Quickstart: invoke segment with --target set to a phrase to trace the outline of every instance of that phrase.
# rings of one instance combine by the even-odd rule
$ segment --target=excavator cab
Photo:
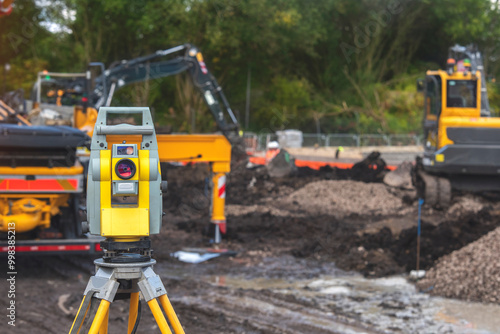
[[[477,77],[472,80],[447,80],[447,99],[446,103],[448,108],[464,108],[477,109]]]
[[[425,150],[428,155],[432,155],[436,151],[453,142],[449,137],[449,131],[443,127],[451,117],[453,122],[459,121],[455,118],[477,118],[481,117],[480,102],[480,84],[481,78],[479,73],[465,73],[455,72],[451,73],[444,71],[428,71],[425,81],[424,90],[424,120],[423,124],[425,143]]]
[[[448,127],[461,128],[478,127],[473,123],[476,119],[490,117],[489,104],[486,89],[484,70],[481,55],[475,46],[471,45],[466,47],[455,45],[449,49],[446,70],[427,71],[425,80],[419,85],[424,94],[424,118],[423,123],[426,157],[432,160],[433,154],[448,145],[454,144],[456,140],[455,130]],[[429,165],[434,164],[430,160]],[[459,137],[465,135],[461,133]]]

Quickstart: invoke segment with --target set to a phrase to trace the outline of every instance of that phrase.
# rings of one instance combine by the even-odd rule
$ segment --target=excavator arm
[[[237,120],[221,88],[214,77],[208,70],[204,62],[201,52],[195,47],[189,44],[179,46],[164,50],[159,50],[152,54],[134,59],[116,62],[95,79],[95,86],[90,95],[90,103],[97,109],[102,106],[109,106],[116,90],[128,84],[161,78],[181,73],[187,71],[191,76],[194,84],[202,94],[220,130],[227,136],[233,133],[237,134],[239,127]],[[160,59],[177,54],[175,58],[164,60]],[[183,51],[184,55],[177,55]],[[225,119],[229,116],[229,121]]]

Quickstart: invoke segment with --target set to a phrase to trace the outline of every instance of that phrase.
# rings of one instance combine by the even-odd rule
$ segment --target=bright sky
[[[64,22],[70,22],[76,20],[76,11],[70,9],[66,7],[62,1],[40,0],[36,0],[35,2],[38,7],[42,9],[42,16],[47,16],[46,12],[46,8],[55,6],[59,7],[63,7],[61,11],[61,15]],[[72,33],[71,29],[70,29],[63,23],[52,22],[47,19],[40,24],[48,30],[53,33],[59,33],[63,32],[68,33]]]

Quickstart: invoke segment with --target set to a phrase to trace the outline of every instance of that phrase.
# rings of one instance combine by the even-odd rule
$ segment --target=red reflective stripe
[[[223,175],[218,178],[218,197],[221,198],[225,198],[226,186],[226,177],[227,176]]]
[[[205,61],[199,61],[200,67],[203,73],[203,74],[207,74],[208,72],[208,71],[204,62]]]
[[[68,182],[72,185],[75,190],[78,188],[78,180],[76,179],[67,179]]]
[[[34,180],[12,179],[4,179],[0,184],[0,190],[17,191],[68,191],[68,189],[64,189],[64,187],[57,181],[62,180],[67,181],[74,189],[75,191],[78,187],[78,179],[42,179]]]
[[[43,245],[38,246],[15,246],[16,252],[39,252],[60,251],[87,251],[91,249],[90,245]],[[6,247],[2,247],[2,252],[8,252],[8,246],[4,246]]]
[[[95,251],[102,251],[102,249],[99,243],[98,242],[95,246]]]
[[[220,230],[221,233],[224,234],[226,233],[227,227],[226,221],[222,221],[215,223],[219,226]]]
[[[12,12],[12,7],[11,5],[7,8],[0,8],[0,16],[6,16],[11,14]]]
[[[223,185],[219,188],[218,196],[221,197],[225,194],[226,189],[226,185],[225,184]]]

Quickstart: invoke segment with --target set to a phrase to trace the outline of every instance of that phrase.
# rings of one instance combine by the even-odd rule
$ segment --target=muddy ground
[[[343,170],[327,169],[318,172],[302,168],[293,178],[269,179],[264,169],[248,170],[240,168],[229,174],[227,189],[227,210],[228,228],[222,246],[237,252],[237,256],[217,258],[197,265],[181,263],[169,255],[185,247],[207,247],[214,234],[209,222],[209,201],[207,197],[207,165],[168,168],[169,191],[165,198],[165,212],[162,234],[152,237],[157,263],[155,270],[162,278],[172,302],[187,333],[477,333],[462,322],[436,317],[439,312],[436,301],[406,282],[403,277],[416,266],[417,218],[416,193],[412,190],[391,189],[380,183],[367,183],[356,180],[364,177]],[[92,259],[87,257],[18,258],[16,282],[16,327],[8,326],[4,315],[0,327],[0,333],[59,333],[68,331],[89,277],[93,272]],[[420,268],[427,269],[439,258],[474,241],[499,226],[500,205],[495,197],[482,197],[462,194],[455,197],[451,207],[444,211],[423,207]],[[113,302],[110,317],[110,333],[124,332],[127,324],[127,304],[123,301]],[[144,303],[138,333],[159,332],[149,311]],[[0,306],[4,313],[8,305],[6,280],[2,280]]]

